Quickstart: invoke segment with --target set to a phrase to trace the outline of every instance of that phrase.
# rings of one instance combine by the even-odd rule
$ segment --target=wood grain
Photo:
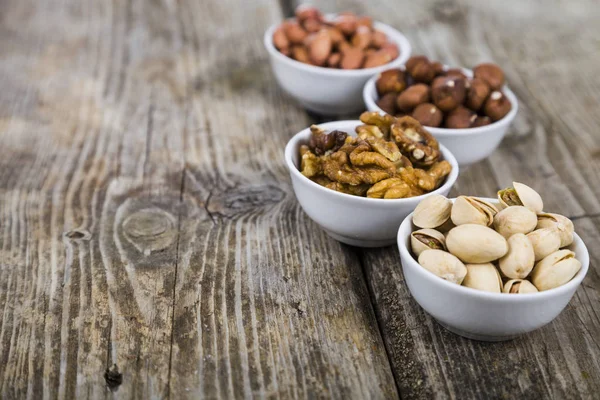
[[[353,250],[328,238],[303,214],[295,201],[281,157],[288,136],[309,124],[304,112],[293,105],[273,83],[261,40],[265,28],[283,17],[274,0],[250,3],[132,2],[2,2],[0,146],[4,151],[0,171],[0,398],[121,398],[348,397],[394,398],[398,395],[359,262]]]

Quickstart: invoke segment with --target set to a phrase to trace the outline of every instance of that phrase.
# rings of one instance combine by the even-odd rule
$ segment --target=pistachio
[[[516,233],[508,238],[507,242],[508,246],[508,251],[499,261],[499,267],[505,277],[512,278],[524,278],[530,273],[534,266],[535,261],[534,252],[534,247],[527,237],[527,236],[521,233]]]
[[[581,268],[581,262],[575,258],[575,253],[569,250],[559,250],[549,255],[537,263],[534,268],[531,277],[532,282],[539,291],[549,290],[565,284],[573,278]]]
[[[427,197],[418,204],[413,213],[413,223],[420,228],[435,228],[442,225],[449,220],[452,206],[452,202],[442,195],[432,195]]]
[[[572,221],[568,218],[559,214],[547,213],[538,214],[538,221],[536,229],[547,228],[553,228],[557,230],[560,236],[560,247],[569,246],[573,241],[574,226]]]
[[[449,251],[460,259],[461,261],[469,263],[487,263],[498,259],[506,254],[508,250],[508,246],[506,240],[500,234],[489,228],[478,224],[464,224],[451,229],[446,238],[446,245]]]
[[[477,224],[487,226],[491,226],[495,215],[498,211],[495,206],[479,198],[467,196],[459,196],[455,201],[451,211],[451,217],[452,221],[455,225],[470,224]]]
[[[445,242],[445,238],[443,234],[437,230],[431,229],[422,229],[416,231],[411,234],[411,247],[413,252],[417,257],[424,251],[430,249],[446,250]]]
[[[523,206],[511,206],[504,209],[495,215],[493,224],[496,231],[506,238],[508,238],[516,233],[522,233],[526,234],[534,230],[537,224],[537,215],[529,209]]]
[[[555,252],[560,249],[561,240],[559,232],[553,228],[544,228],[535,230],[527,235],[527,237],[532,244],[535,255],[535,261],[538,261]]]
[[[490,263],[485,263],[483,264],[466,264],[467,273],[463,281],[462,285],[471,288],[491,292],[500,293],[502,290],[502,282],[501,277],[494,265]]]
[[[533,293],[538,292],[538,289],[530,282],[526,280],[520,279],[513,279],[508,281],[504,284],[503,293],[516,294]]]
[[[418,259],[419,264],[429,271],[442,278],[449,281],[460,285],[467,273],[467,269],[463,263],[455,256],[445,251],[433,249],[423,251],[419,256]]]
[[[528,186],[518,182],[513,182],[513,187],[504,189],[498,192],[498,199],[503,207],[515,206],[524,206],[526,207],[535,213],[541,213],[543,209],[543,202],[540,195],[534,190]]]

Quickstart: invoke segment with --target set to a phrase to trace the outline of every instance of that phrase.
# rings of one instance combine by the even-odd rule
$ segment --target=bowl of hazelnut
[[[410,58],[404,67],[388,69],[371,78],[364,87],[363,98],[368,110],[397,115],[409,115],[418,120],[443,144],[454,154],[460,165],[464,166],[475,163],[489,156],[498,146],[504,137],[518,110],[518,102],[516,96],[505,84],[504,74],[501,68],[494,64],[488,63],[478,64],[473,70],[450,68],[438,62],[433,62],[423,55]]]
[[[379,22],[374,22],[370,17],[344,13],[333,15],[323,15],[314,7],[302,5],[295,10],[296,17],[274,25],[267,29],[264,36],[264,44],[270,56],[270,61],[276,80],[285,91],[307,109],[318,114],[329,115],[345,114],[365,110],[360,94],[367,80],[372,76],[386,69],[402,65],[410,57],[411,47],[405,36],[391,27]]]
[[[549,323],[563,311],[584,279],[589,268],[589,254],[585,244],[574,230],[574,225],[570,219],[562,215],[543,211],[543,200],[535,190],[519,182],[514,182],[512,187],[499,191],[497,199],[466,196],[449,199],[439,195],[430,196],[419,203],[412,214],[407,217],[400,226],[397,239],[405,282],[412,296],[422,308],[447,329],[459,335],[475,340],[494,341],[508,340],[537,329]]]
[[[339,121],[312,126],[297,133],[287,144],[284,155],[286,165],[289,170],[295,195],[306,214],[330,236],[339,241],[350,245],[364,247],[379,247],[393,244],[400,224],[422,199],[431,194],[447,194],[458,177],[459,167],[453,155],[411,117],[398,118],[373,112],[364,112],[358,121]]]

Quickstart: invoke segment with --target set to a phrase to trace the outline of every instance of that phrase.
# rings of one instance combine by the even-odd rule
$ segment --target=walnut
[[[307,177],[311,178],[322,173],[322,167],[321,160],[315,154],[311,152],[308,146],[302,145],[300,149],[301,159],[301,173]]]
[[[317,155],[323,155],[328,151],[335,152],[343,145],[347,136],[347,133],[335,130],[327,134],[319,127],[313,124],[310,128],[312,134],[309,143],[310,149]]]
[[[451,165],[445,160],[440,162],[434,163],[427,171],[420,169],[415,169],[414,171],[415,175],[418,179],[417,186],[425,191],[429,192],[434,190],[438,188],[443,180],[449,174],[451,170]]]
[[[364,140],[365,139],[369,137],[381,138],[384,136],[380,129],[377,126],[373,125],[360,125],[355,128],[355,130],[359,138]]]
[[[350,160],[353,166],[375,166],[391,171],[392,175],[395,170],[395,166],[393,162],[387,159],[385,156],[378,152],[372,150],[374,149],[364,140],[350,155]]]
[[[353,195],[358,196],[364,196],[367,192],[367,191],[371,186],[368,184],[351,185],[338,182],[331,182],[331,181],[323,186],[336,191]]]
[[[406,116],[398,119],[396,123],[392,126],[392,135],[402,153],[406,155],[413,164],[418,167],[431,165],[437,161],[440,155],[438,142],[429,132],[424,129],[418,121],[411,117]]]
[[[322,161],[323,171],[326,176],[333,181],[343,183],[354,185],[358,185],[364,182],[362,179],[347,161],[347,154],[339,151],[328,156],[325,156],[324,160]]]
[[[389,178],[393,176],[393,172],[376,167],[366,167],[362,168],[356,168],[355,170],[358,175],[363,182],[370,184],[374,184],[384,179]]]
[[[373,137],[368,137],[366,140],[369,144],[373,150],[374,150],[385,157],[392,162],[396,162],[400,160],[402,156],[399,149],[395,143],[390,141],[385,141],[385,140]]]
[[[367,197],[374,198],[402,198],[407,197],[411,190],[408,184],[398,177],[393,177],[380,181],[372,186],[367,192]]]
[[[390,127],[396,120],[393,116],[386,114],[382,115],[377,112],[368,112],[364,112],[360,115],[360,119],[364,124],[377,126],[381,131],[386,139],[388,139],[390,134]]]

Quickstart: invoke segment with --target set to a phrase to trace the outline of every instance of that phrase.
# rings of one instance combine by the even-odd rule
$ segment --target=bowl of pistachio
[[[531,188],[515,181],[512,187],[499,191],[497,199],[462,196],[452,200],[438,194],[424,199],[401,224],[397,237],[404,276],[410,292],[419,305],[443,326],[452,332],[471,339],[487,341],[508,340],[537,329],[551,322],[567,305],[584,278],[589,268],[589,256],[586,246],[574,230],[574,225],[567,217],[544,211],[542,198]]]
[[[297,133],[287,144],[284,155],[296,197],[306,214],[333,238],[347,244],[364,247],[378,247],[394,244],[399,225],[422,199],[431,194],[448,194],[458,176],[459,167],[453,155],[441,145],[415,120],[409,117],[399,118],[365,111],[360,117],[360,121],[338,121],[312,126]]]

